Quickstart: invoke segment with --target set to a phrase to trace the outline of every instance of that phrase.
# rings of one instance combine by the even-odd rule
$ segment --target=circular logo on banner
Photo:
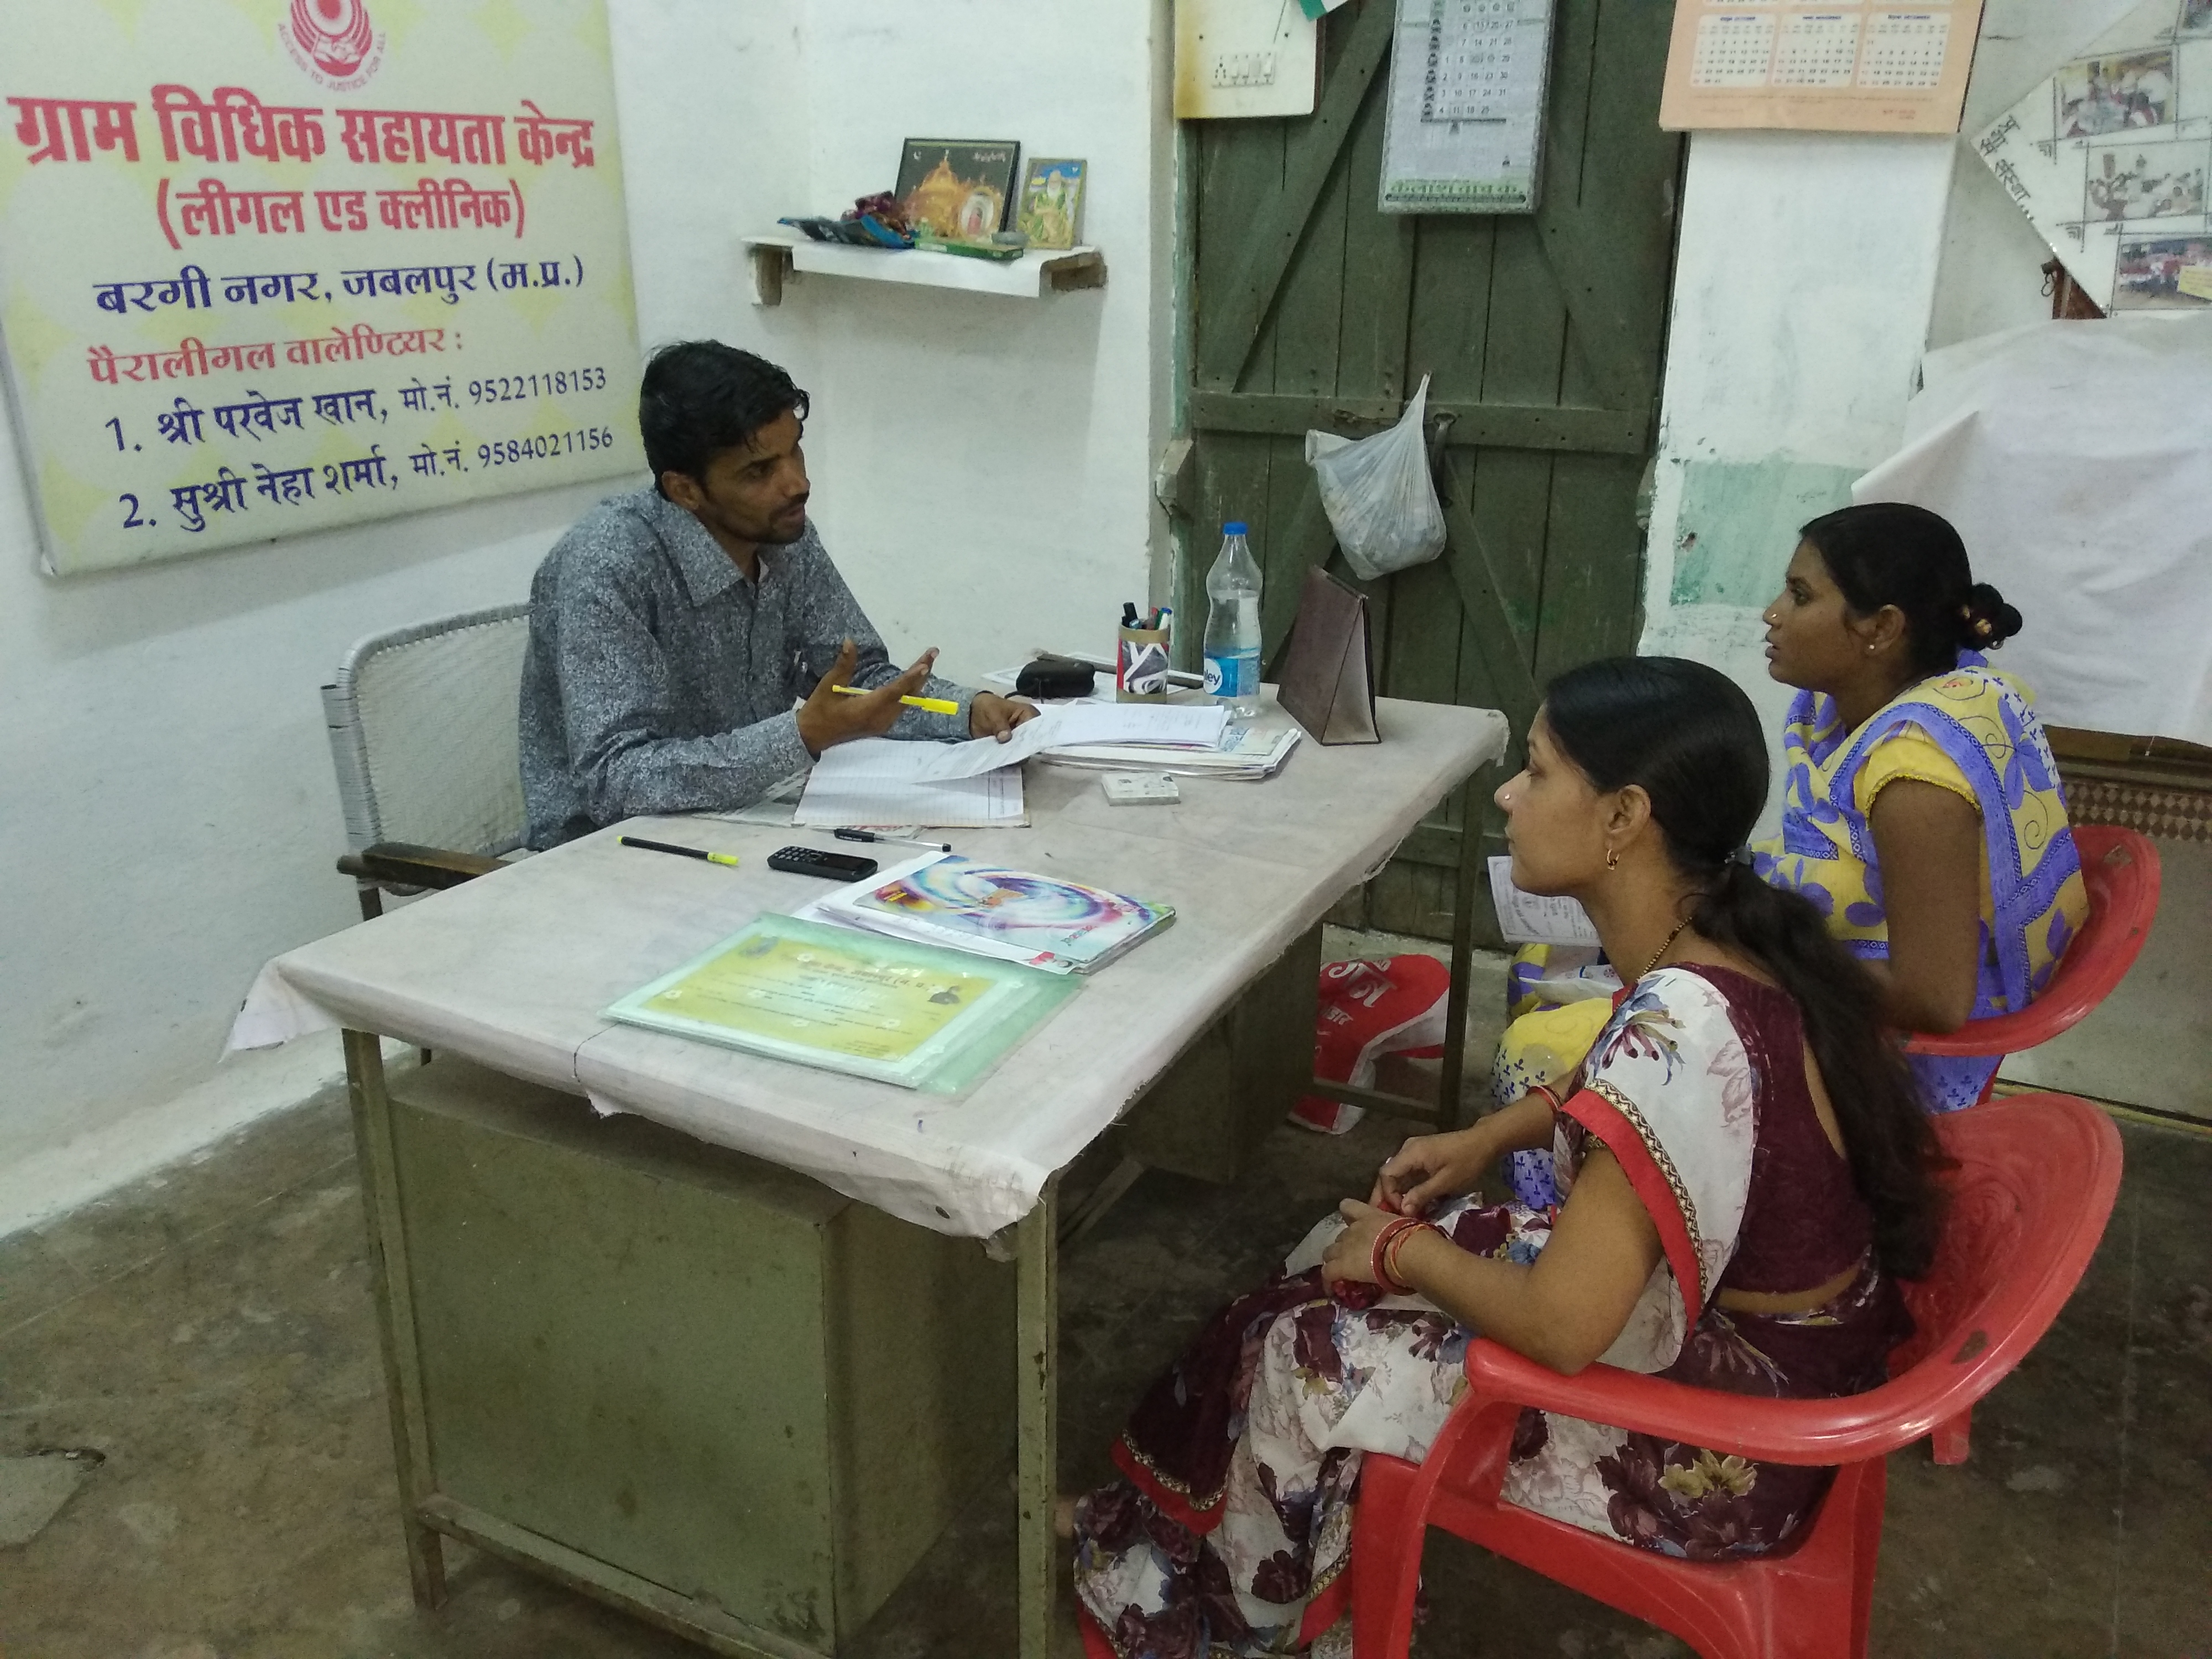
[[[335,90],[349,90],[365,82],[380,64],[385,39],[374,32],[364,0],[291,0],[287,21],[279,24],[279,33],[295,61],[316,81]]]

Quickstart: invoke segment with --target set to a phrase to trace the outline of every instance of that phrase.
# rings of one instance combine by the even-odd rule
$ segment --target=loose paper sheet
[[[1810,6],[1777,0],[1678,0],[1661,111],[1661,127],[1671,131],[1736,128],[1948,134],[1958,130],[1980,22],[1983,0],[1925,0],[1920,4],[1866,3],[1864,0]]]
[[[1536,896],[1518,889],[1510,879],[1510,856],[1493,856],[1487,860],[1494,905],[1503,938],[1512,944],[1559,944],[1595,946],[1601,943],[1596,930],[1580,903],[1571,897]]]
[[[1180,706],[1082,702],[1048,708],[1019,727],[1004,743],[993,737],[935,747],[916,767],[915,776],[927,781],[972,777],[1012,765],[1047,750],[1106,743],[1170,744],[1205,750],[1218,747],[1227,720],[1227,710],[1218,705]]]
[[[2212,183],[2212,0],[2148,0],[2100,37],[2090,52],[2063,66],[1977,137],[1978,152],[2088,296],[2105,310],[2192,310],[2212,307],[2212,219],[2208,214],[2208,183]]]

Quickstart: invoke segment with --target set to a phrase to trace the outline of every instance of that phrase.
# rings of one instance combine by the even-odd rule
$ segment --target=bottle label
[[[1257,695],[1259,682],[1259,663],[1257,653],[1240,653],[1230,655],[1206,654],[1203,663],[1204,690],[1210,696],[1243,699]]]

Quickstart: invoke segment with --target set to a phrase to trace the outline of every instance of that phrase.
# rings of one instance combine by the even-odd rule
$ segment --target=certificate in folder
[[[1291,638],[1279,672],[1278,702],[1317,742],[1326,744],[1379,741],[1375,715],[1371,652],[1367,609],[1364,596],[1316,566],[1308,571]]]
[[[1074,989],[1072,981],[1010,963],[776,915],[765,915],[702,956],[615,1003],[604,1014],[609,1019],[905,1087],[951,1093],[973,1082]]]

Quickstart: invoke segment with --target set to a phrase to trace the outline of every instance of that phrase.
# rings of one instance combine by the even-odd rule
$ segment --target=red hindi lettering
[[[127,161],[139,161],[134,113],[136,102],[11,97],[5,100],[21,112],[14,131],[19,142],[32,151],[27,162],[90,161],[93,148],[106,152],[119,148]]]

